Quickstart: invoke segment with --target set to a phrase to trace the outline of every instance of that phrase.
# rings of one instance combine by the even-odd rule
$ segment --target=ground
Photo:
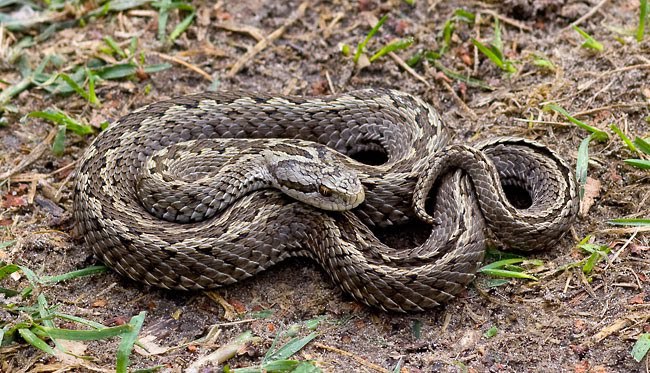
[[[643,157],[630,151],[609,126],[615,124],[632,139],[650,137],[650,34],[639,41],[633,36],[639,21],[639,1],[508,0],[504,1],[333,1],[265,1],[195,2],[196,16],[180,34],[172,32],[193,10],[170,2],[110,2],[104,9],[94,2],[35,5],[29,2],[0,2],[0,12],[19,18],[18,26],[0,26],[0,107],[2,118],[0,128],[0,262],[24,265],[39,276],[56,275],[99,263],[73,234],[71,193],[74,164],[94,137],[68,131],[63,144],[52,122],[26,114],[54,107],[97,129],[142,105],[169,97],[213,89],[235,89],[315,96],[369,87],[392,87],[420,96],[438,109],[459,143],[503,135],[522,136],[549,144],[575,167],[580,143],[589,133],[545,106],[554,102],[585,123],[610,133],[609,141],[589,143],[587,190],[580,215],[558,247],[526,256],[543,264],[526,268],[538,281],[510,279],[504,282],[481,274],[470,287],[447,305],[421,314],[391,314],[362,306],[343,293],[315,263],[303,259],[281,264],[252,279],[212,294],[171,292],[148,287],[107,272],[40,287],[28,298],[1,296],[0,324],[7,330],[30,314],[11,305],[34,305],[37,292],[59,311],[111,326],[121,325],[142,311],[147,313],[139,337],[150,353],[138,348],[131,356],[131,369],[160,366],[166,371],[180,371],[250,329],[255,339],[240,345],[235,357],[227,361],[231,368],[259,365],[279,333],[299,325],[298,336],[309,335],[305,322],[318,318],[317,337],[291,358],[310,361],[324,371],[477,372],[571,371],[576,372],[648,372],[648,357],[637,363],[630,352],[637,338],[650,331],[650,237],[647,227],[612,226],[609,219],[649,217],[650,173],[623,163],[623,159]],[[70,344],[69,349],[92,359],[56,359],[18,338],[0,347],[0,371],[113,370],[119,338]],[[70,88],[56,72],[79,78],[81,91],[88,96],[91,84],[81,67],[116,66],[132,56],[132,72],[95,81],[96,105]],[[516,72],[504,72],[474,47],[472,37],[488,45],[494,38],[498,18],[505,61],[512,61]],[[612,251],[590,271],[582,271],[589,254],[576,246],[587,234],[595,247]],[[364,64],[365,60],[393,40],[413,37],[413,45]],[[387,14],[388,19],[366,46],[364,55],[356,65],[352,56],[377,20]],[[602,51],[583,47],[584,38],[570,27],[576,24],[604,46]],[[22,289],[29,283],[17,272],[0,283],[3,288]],[[165,6],[169,7],[166,31],[159,39],[159,19]],[[48,56],[52,58],[39,77],[28,75]],[[58,328],[81,328],[77,323],[56,319]],[[109,47],[106,37],[111,36],[124,56]],[[403,66],[418,54],[423,57],[408,70]],[[50,145],[64,145],[61,155],[55,155]],[[207,342],[201,340],[211,329],[218,334]],[[49,91],[54,85],[66,86],[69,92]],[[439,60],[431,54],[447,45]],[[474,14],[474,18],[455,12],[458,8]],[[342,53],[344,44],[350,47],[350,56]],[[444,30],[452,31],[446,44]],[[444,28],[448,19],[455,28]]]

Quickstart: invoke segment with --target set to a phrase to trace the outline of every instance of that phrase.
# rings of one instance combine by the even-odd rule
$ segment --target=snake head
[[[345,211],[355,208],[364,201],[365,193],[359,177],[355,171],[347,168],[330,157],[324,154],[320,152],[314,151],[313,157],[302,157],[294,156],[286,158],[284,157],[272,160],[268,166],[273,186],[292,198],[320,209],[332,211]]]

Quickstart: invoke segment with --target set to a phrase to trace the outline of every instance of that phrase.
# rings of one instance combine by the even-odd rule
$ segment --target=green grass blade
[[[535,277],[525,273],[506,270],[500,269],[481,269],[478,271],[487,275],[499,277],[513,278],[522,279],[529,279],[535,281],[539,280]]]
[[[595,265],[601,257],[597,252],[593,252],[589,257],[585,262],[585,263],[582,268],[583,273],[586,274],[590,274],[593,269]]]
[[[296,360],[286,360],[275,360],[261,366],[263,372],[293,372],[300,362]]]
[[[90,98],[87,92],[72,78],[67,74],[63,73],[58,74],[58,76],[61,80],[65,81],[70,87],[75,92],[88,101],[90,101]]]
[[[11,274],[20,270],[20,267],[14,264],[9,264],[4,266],[0,267],[0,280],[4,280],[3,279]]]
[[[633,143],[637,146],[636,147],[644,153],[648,155],[650,155],[650,143],[649,143],[645,140],[639,137],[636,137]]]
[[[505,266],[524,262],[527,259],[523,258],[511,258],[509,259],[505,259],[493,262],[489,264],[483,266],[479,271],[483,270],[496,269],[501,268]]]
[[[616,219],[613,219],[608,221],[608,223],[613,225],[634,226],[650,226],[650,218],[620,218]]]
[[[19,267],[23,273],[24,273],[31,285],[37,285],[41,283],[41,281],[39,277],[29,268],[21,265],[19,265]]]
[[[631,353],[633,357],[637,362],[641,362],[646,355],[650,349],[650,333],[644,333],[639,336],[632,349]]]
[[[576,179],[579,185],[579,195],[581,201],[584,197],[585,187],[586,183],[588,174],[588,162],[589,158],[588,151],[589,144],[594,135],[593,133],[586,138],[582,140],[579,146],[578,150],[576,166]]]
[[[148,74],[150,74],[166,70],[172,67],[172,65],[168,63],[161,63],[159,64],[154,64],[148,65],[143,67],[143,71]]]
[[[271,355],[268,360],[271,361],[279,360],[283,360],[288,358],[303,348],[305,345],[318,336],[318,333],[313,332],[305,337],[301,338],[294,338],[288,342]]]
[[[469,24],[473,24],[475,21],[476,16],[475,14],[460,8],[454,11],[454,19],[456,19],[465,22]]]
[[[108,267],[101,265],[97,266],[92,266],[82,269],[73,271],[59,275],[53,276],[43,276],[40,280],[44,283],[55,283],[85,276],[88,276],[106,272],[108,271]]]
[[[571,27],[582,36],[585,40],[585,41],[582,45],[582,47],[591,49],[595,50],[599,52],[603,51],[604,47],[601,43],[597,41],[591,36],[583,30],[577,26],[576,27],[575,25]]]
[[[455,22],[453,18],[446,21],[442,31],[442,36],[443,38],[442,45],[439,51],[439,56],[441,56],[448,51],[451,44],[451,40],[455,26]]]
[[[531,57],[533,61],[532,64],[543,69],[546,69],[551,71],[555,71],[556,67],[553,63],[553,62],[546,58],[535,54],[534,53]]]
[[[497,335],[498,333],[498,328],[495,326],[493,326],[487,330],[486,331],[483,335],[484,337],[488,339],[493,337]]]
[[[640,42],[644,39],[643,38],[645,31],[645,27],[646,21],[648,14],[649,5],[647,0],[640,0],[640,7],[639,24],[636,31],[636,39],[639,43]]]
[[[17,291],[12,289],[1,287],[0,288],[0,294],[4,294],[7,297],[12,297],[19,294],[21,293]]]
[[[480,88],[488,90],[494,90],[494,87],[490,86],[485,82],[481,80],[465,76],[450,69],[445,66],[437,60],[427,58],[432,64],[444,74],[450,78],[463,82],[471,86]]]
[[[634,159],[625,159],[624,162],[629,165],[642,169],[650,169],[650,160]]]
[[[51,110],[49,109],[44,111],[36,111],[28,113],[28,117],[39,118],[48,120],[56,124],[61,125],[65,125],[67,130],[69,130],[79,135],[86,135],[94,133],[94,128],[88,125],[83,124],[73,119],[63,112],[59,110]]]
[[[129,77],[134,75],[137,71],[137,66],[132,63],[126,63],[124,64],[118,64],[97,68],[92,70],[92,72],[101,78],[107,80],[114,80]]]
[[[494,64],[500,68],[500,69],[505,70],[505,66],[503,61],[501,59],[492,49],[486,46],[477,40],[472,38],[471,41],[478,49],[478,50],[491,60]]]
[[[126,53],[122,50],[114,39],[110,36],[105,36],[103,39],[107,46],[116,54],[120,57],[123,58],[127,58],[127,57]]]
[[[374,62],[374,61],[388,53],[408,48],[414,41],[413,37],[409,37],[409,38],[397,40],[388,44],[382,48],[369,59],[370,62]]]
[[[59,156],[63,155],[65,148],[65,142],[66,126],[64,125],[60,125],[59,124],[58,129],[52,144],[52,151],[55,156]]]
[[[55,327],[54,323],[51,319],[51,314],[45,297],[42,293],[37,296],[38,309],[40,317],[44,326],[48,327],[53,328]]]
[[[169,41],[172,42],[176,40],[180,35],[184,33],[189,26],[190,26],[195,17],[196,13],[196,12],[193,11],[186,17],[176,26],[172,32],[169,37]]]
[[[49,354],[54,355],[55,353],[54,349],[51,347],[30,330],[26,328],[21,328],[17,331],[23,339],[28,343],[34,347],[39,349]]]
[[[606,141],[610,138],[607,133],[595,127],[589,125],[577,119],[572,116],[563,108],[556,104],[551,103],[544,106],[542,110],[552,110],[564,116],[567,120],[581,128],[586,130],[591,133],[594,134],[593,139],[597,141],[602,142]]]
[[[169,11],[171,0],[161,0],[151,4],[159,8],[158,21],[158,40],[162,42],[165,40],[165,35],[167,23],[169,15]]]
[[[129,363],[129,357],[143,324],[146,313],[144,311],[133,317],[127,325],[131,328],[131,331],[122,336],[122,340],[119,345],[117,352],[117,356],[116,371],[119,373],[126,373]]]
[[[43,336],[47,336],[54,339],[75,340],[79,341],[94,340],[99,340],[106,339],[122,335],[132,332],[134,326],[130,324],[125,324],[114,327],[106,327],[102,329],[86,330],[77,330],[65,329],[42,326],[34,326],[33,331],[37,334]]]
[[[105,325],[86,319],[77,316],[56,312],[54,312],[50,314],[54,317],[75,322],[84,325],[97,329],[102,329],[107,328]]]
[[[637,148],[635,146],[629,138],[620,130],[616,124],[610,124],[610,129],[619,136],[626,145],[628,149],[634,152],[638,152]]]
[[[9,247],[13,245],[18,241],[16,240],[10,240],[8,241],[0,242],[0,249],[3,249]]]
[[[99,100],[96,95],[95,88],[95,83],[97,79],[97,77],[90,69],[86,68],[85,70],[87,78],[88,78],[88,91],[89,101],[91,104],[99,106],[100,104]]]
[[[0,92],[0,113],[2,110],[4,105],[8,104],[11,100],[11,99],[27,89],[32,85],[32,77],[30,76],[20,80],[19,82],[6,88]]]
[[[366,36],[366,37],[362,43],[358,44],[356,52],[353,58],[355,65],[358,61],[365,47],[371,38],[377,33],[379,29],[384,23],[388,18],[388,15],[384,15],[370,31]]]
[[[494,33],[493,40],[492,44],[494,48],[494,51],[499,53],[500,54],[502,61],[503,59],[503,54],[502,52],[503,48],[503,44],[501,36],[501,31],[499,21],[499,19],[495,17],[494,20]]]

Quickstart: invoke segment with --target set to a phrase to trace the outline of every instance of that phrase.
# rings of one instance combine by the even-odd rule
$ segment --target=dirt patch
[[[310,2],[303,15],[287,25],[301,3],[243,0],[235,3],[197,4],[196,20],[173,43],[164,45],[157,40],[158,10],[147,6],[87,19],[83,27],[71,20],[90,11],[76,4],[60,8],[51,22],[22,31],[4,31],[0,44],[2,55],[0,87],[6,89],[21,81],[21,67],[34,69],[48,55],[59,59],[44,72],[74,72],[65,68],[86,63],[97,57],[109,63],[102,37],[110,35],[126,50],[135,36],[146,64],[171,63],[171,68],[155,73],[137,72],[122,79],[99,82],[95,91],[102,106],[92,105],[79,95],[50,93],[32,86],[7,102],[0,131],[0,174],[8,171],[32,155],[35,160],[7,181],[0,180],[0,243],[16,239],[16,244],[0,249],[0,261],[25,265],[44,277],[94,265],[97,261],[72,235],[70,180],[74,164],[93,136],[67,135],[63,156],[54,156],[48,144],[36,154],[54,127],[43,120],[23,118],[29,112],[54,107],[97,127],[147,103],[211,88],[248,90],[314,96],[368,87],[392,87],[420,96],[437,107],[459,143],[503,135],[525,137],[546,143],[575,165],[578,146],[588,133],[555,114],[541,110],[546,103],[557,103],[588,124],[604,130],[614,122],[630,136],[649,137],[650,64],[648,34],[641,43],[617,30],[637,27],[638,1],[511,1],[502,2],[416,1],[413,6],[401,1]],[[203,294],[162,291],[129,281],[111,272],[53,285],[43,289],[49,303],[59,305],[58,311],[116,326],[142,311],[148,311],[141,337],[151,335],[158,346],[178,347],[155,355],[133,353],[131,367],[142,368],[160,365],[177,372],[247,330],[262,339],[228,362],[232,368],[259,364],[280,330],[322,316],[317,339],[293,357],[300,360],[314,360],[324,371],[389,371],[399,365],[402,372],[459,371],[595,371],[647,371],[647,358],[638,364],[629,353],[639,334],[650,332],[649,238],[647,229],[614,228],[606,222],[617,217],[649,217],[649,173],[623,164],[623,159],[635,157],[612,132],[610,141],[589,146],[589,173],[593,204],[579,219],[559,246],[530,256],[545,263],[536,269],[540,282],[511,281],[496,287],[492,278],[480,275],[468,290],[439,310],[409,315],[388,314],[361,306],[342,293],[312,261],[292,260],[240,284],[225,288],[219,292],[238,315],[232,320],[224,319],[224,307]],[[390,17],[366,48],[373,53],[395,38],[414,37],[414,44],[393,57],[384,55],[359,72],[351,59],[340,52],[343,43],[355,48],[384,13]],[[23,342],[2,347],[1,371],[55,370],[62,364]],[[490,43],[495,18],[499,18],[506,59],[515,61],[516,73],[506,74],[473,48],[471,37]],[[457,21],[446,53],[438,61],[422,59],[409,74],[399,62],[443,48],[442,29],[460,7],[476,15],[474,22]],[[585,275],[580,266],[562,269],[589,256],[574,246],[589,233],[594,243],[610,247],[613,253]],[[93,357],[92,366],[113,370],[118,339],[86,343],[84,353]],[[602,53],[582,48],[582,38],[568,26],[585,15],[579,26],[605,45]],[[238,73],[228,73],[241,57],[285,24],[278,38],[243,62]],[[437,63],[466,77],[480,79],[490,90],[445,75]],[[220,330],[218,338],[209,345],[195,343],[215,324]],[[168,33],[188,15],[188,11],[170,10]],[[19,321],[26,313],[2,310],[2,323]],[[19,40],[31,34],[35,44],[17,50]],[[554,70],[535,66],[536,57],[553,62]],[[39,38],[48,24],[58,25],[48,38]],[[27,281],[5,281],[2,286],[18,288]],[[497,335],[486,337],[484,332],[496,326]],[[4,7],[1,11],[16,12],[18,7]]]

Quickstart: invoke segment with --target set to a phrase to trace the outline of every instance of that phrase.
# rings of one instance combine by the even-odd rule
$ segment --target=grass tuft
[[[116,372],[121,373],[126,373],[129,362],[129,356],[145,317],[144,312],[132,318],[128,324],[112,327],[108,327],[96,322],[56,311],[57,305],[49,306],[44,291],[44,286],[55,283],[104,272],[107,268],[103,266],[93,266],[55,276],[48,276],[40,277],[27,267],[13,264],[5,264],[0,267],[0,282],[11,274],[20,271],[24,274],[30,284],[21,290],[15,289],[0,288],[0,292],[10,297],[21,297],[18,302],[30,300],[35,289],[40,292],[36,298],[36,303],[32,302],[22,306],[14,300],[2,303],[0,307],[5,313],[16,315],[13,322],[7,319],[0,321],[0,346],[6,346],[10,344],[19,342],[19,338],[31,346],[48,354],[57,356],[61,353],[69,353],[59,342],[59,340],[74,340],[79,341],[100,340],[118,337],[122,339],[117,352]],[[57,319],[82,325],[91,329],[69,329],[57,327],[55,323]],[[54,347],[47,342],[51,341]]]
[[[373,63],[374,61],[388,53],[407,48],[413,44],[414,40],[412,37],[408,37],[408,38],[396,40],[388,44],[383,47],[368,60]]]
[[[501,260],[485,265],[477,271],[491,276],[507,278],[526,279],[538,281],[536,277],[523,272],[526,270],[521,266],[517,266],[514,264],[523,263],[530,264],[538,266],[542,264],[542,262],[538,260],[531,260],[524,258],[510,258]]]
[[[498,67],[503,71],[509,74],[515,73],[517,70],[512,61],[506,59],[503,50],[503,43],[501,39],[501,32],[498,18],[495,18],[494,33],[493,39],[489,47],[475,39],[471,39],[472,43],[477,47],[479,51],[483,54]]]
[[[572,123],[585,130],[593,134],[593,140],[601,142],[605,142],[609,139],[609,135],[605,132],[595,127],[589,125],[577,119],[572,116],[563,108],[556,104],[550,104],[544,105],[543,110],[547,111],[551,110],[557,112],[562,115],[568,120]]]
[[[354,64],[358,63],[359,59],[361,56],[367,44],[373,36],[377,33],[379,29],[385,22],[388,18],[388,15],[384,15],[373,27],[366,36],[363,42],[357,45],[356,53],[353,58]]]
[[[306,322],[291,325],[285,332],[278,333],[264,357],[260,365],[246,368],[226,369],[225,371],[236,373],[282,372],[322,372],[312,361],[302,361],[289,359],[315,338],[319,336],[319,333],[313,331],[304,337],[295,336],[303,326],[309,330],[313,330],[317,328],[322,318],[304,321]],[[292,337],[289,341],[280,347],[276,347],[280,340],[286,337]]]
[[[584,41],[585,40],[581,46],[584,48],[591,49],[596,51],[601,52],[605,49],[604,48],[602,44],[596,40],[586,32],[577,26],[573,25],[572,28],[583,37]]]
[[[577,247],[590,254],[587,258],[579,262],[582,266],[582,271],[586,274],[590,274],[595,266],[600,260],[605,259],[611,250],[608,246],[604,245],[600,245],[589,243],[588,242],[592,236],[588,235],[579,243],[578,243]]]
[[[489,339],[497,335],[498,333],[498,328],[495,326],[493,326],[484,332],[483,336],[488,339]]]

